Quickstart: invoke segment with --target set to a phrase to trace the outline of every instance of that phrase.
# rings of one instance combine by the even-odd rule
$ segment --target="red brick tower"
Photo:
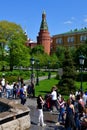
[[[42,45],[44,48],[44,52],[48,54],[49,56],[50,54],[50,49],[51,43],[51,39],[50,35],[48,31],[48,28],[46,20],[46,14],[44,11],[42,14],[42,19],[41,23],[40,30],[37,37],[37,45]]]

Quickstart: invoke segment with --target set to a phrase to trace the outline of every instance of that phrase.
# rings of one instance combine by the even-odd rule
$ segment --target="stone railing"
[[[27,107],[23,105],[22,105],[10,100],[2,98],[0,98],[0,130],[25,130],[29,129],[31,124],[30,123],[30,109]]]

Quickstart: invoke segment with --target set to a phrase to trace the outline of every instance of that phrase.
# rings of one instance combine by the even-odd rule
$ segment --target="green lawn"
[[[87,82],[83,82],[82,85],[83,90],[85,91],[86,90],[87,92]],[[75,82],[75,85],[77,89],[79,89],[81,85],[81,82]]]
[[[47,79],[40,81],[39,86],[35,86],[35,94],[36,98],[40,93],[44,98],[44,94],[45,95],[51,91],[51,89],[53,86],[54,85],[58,84],[58,80],[54,78],[50,79]],[[78,90],[80,88],[80,84],[82,83],[79,82],[75,82],[75,85]],[[87,90],[87,82],[83,82],[82,86],[83,84],[83,89],[86,90]],[[63,96],[65,97],[69,96],[67,95]]]
[[[48,94],[51,90],[51,89],[53,86],[54,85],[58,83],[58,80],[54,78],[50,79],[47,79],[40,81],[39,86],[35,86],[35,96],[38,96],[40,93],[43,97],[47,92]]]

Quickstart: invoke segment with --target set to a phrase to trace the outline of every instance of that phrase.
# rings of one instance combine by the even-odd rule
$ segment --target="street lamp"
[[[79,58],[79,62],[81,66],[81,84],[80,89],[82,93],[83,90],[82,85],[83,79],[83,75],[82,71],[83,73],[83,68],[85,57],[82,55],[80,55]]]
[[[50,61],[48,61],[48,79],[52,78],[51,77],[50,65]]]
[[[39,85],[39,76],[38,78],[39,74],[38,71],[39,73],[39,60],[36,60],[36,68],[37,74],[36,81],[36,85]]]
[[[33,69],[35,61],[36,60],[32,57],[30,60],[31,66],[32,66],[31,75],[31,83],[34,79],[34,74]]]

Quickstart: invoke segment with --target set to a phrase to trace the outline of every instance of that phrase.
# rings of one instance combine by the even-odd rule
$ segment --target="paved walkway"
[[[44,120],[47,125],[46,127],[37,126],[38,120],[37,108],[36,107],[37,105],[36,98],[27,98],[27,101],[25,105],[26,105],[30,108],[30,112],[31,124],[31,128],[28,130],[64,130],[64,126],[60,125],[61,126],[56,126],[55,123],[56,123],[58,118],[58,114],[56,110],[54,109],[55,110],[51,113],[46,111],[44,113]],[[39,77],[39,80],[43,80],[48,78],[48,76],[43,76],[45,77]],[[28,80],[26,80],[25,83],[27,84],[31,81]],[[55,75],[50,76],[53,77],[55,77]],[[20,102],[20,100],[17,101]]]
[[[39,81],[46,79],[48,79],[48,76],[41,76],[40,78],[39,76]],[[29,84],[30,82],[30,78],[29,80],[25,80],[24,82],[25,84]],[[56,75],[51,75],[51,79],[52,78],[56,77]]]
[[[31,124],[31,128],[28,130],[64,130],[64,126],[60,125],[61,126],[56,126],[55,123],[57,122],[58,114],[56,110],[55,109],[54,107],[54,111],[51,113],[46,111],[45,113],[44,111],[44,120],[47,125],[46,127],[37,126],[38,120],[37,110],[36,105],[37,105],[36,100],[36,98],[28,98],[26,104],[24,105],[26,105],[30,108],[30,112]]]

